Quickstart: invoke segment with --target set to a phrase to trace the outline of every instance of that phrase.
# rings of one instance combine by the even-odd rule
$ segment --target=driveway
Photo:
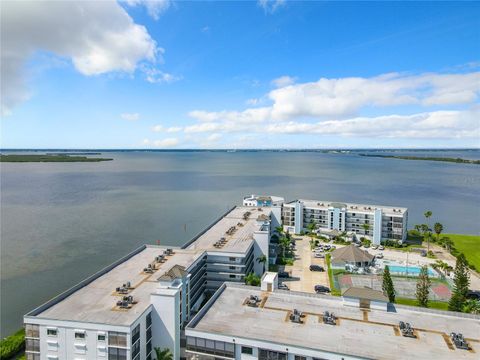
[[[319,284],[322,285],[329,286],[328,276],[327,272],[317,272],[308,270],[310,265],[319,265],[327,269],[324,259],[315,258],[310,250],[309,237],[299,237],[295,236],[296,243],[295,260],[293,265],[289,266],[290,265],[285,266],[285,270],[291,274],[291,278],[283,282],[289,286],[290,290],[303,292],[314,293],[314,286]]]

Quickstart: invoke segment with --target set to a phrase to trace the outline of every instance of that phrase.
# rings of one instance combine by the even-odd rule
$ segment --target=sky
[[[480,2],[386,2],[214,1],[196,2],[174,1],[7,1],[1,1],[1,148],[123,148],[155,149],[212,148],[382,148],[480,147]]]

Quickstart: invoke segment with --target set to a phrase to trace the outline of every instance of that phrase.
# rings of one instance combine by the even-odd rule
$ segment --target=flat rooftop
[[[185,249],[175,248],[173,256],[168,256],[166,262],[157,264],[158,268],[153,274],[144,274],[143,270],[148,264],[153,262],[155,257],[162,254],[169,247],[149,245],[138,253],[117,265],[91,282],[75,291],[59,302],[55,299],[44,305],[46,309],[33,316],[40,318],[109,324],[124,326],[128,326],[136,320],[141,313],[145,311],[150,304],[150,294],[155,293],[158,285],[157,279],[175,265],[181,265],[187,269],[196,259],[207,251],[216,252],[224,252],[243,253],[247,251],[253,242],[253,233],[261,229],[263,222],[256,221],[261,214],[270,215],[270,210],[266,208],[260,209],[249,207],[236,207],[220,219],[203,234]],[[136,303],[129,309],[122,310],[114,305],[123,297],[115,292],[115,287],[120,287],[127,282],[131,282],[133,288],[127,295],[132,295]],[[214,243],[218,241],[222,236],[228,241],[220,248],[214,247]],[[237,228],[230,236],[225,233],[233,226]],[[244,214],[250,211],[250,216],[244,220]]]
[[[66,298],[40,313],[35,317],[43,318],[84,322],[112,324],[112,325],[129,326],[150,306],[150,294],[155,293],[158,285],[157,278],[177,264],[186,267],[193,263],[200,253],[194,251],[175,248],[173,255],[167,257],[166,262],[158,264],[159,268],[152,274],[143,274],[143,269],[158,255],[162,254],[167,247],[147,246],[144,250],[123,262],[87,285],[74,292]],[[127,310],[116,309],[116,303],[122,296],[116,294],[115,288],[120,287],[129,280],[133,288],[128,294],[133,296],[138,303]]]
[[[236,207],[216,223],[194,242],[187,247],[187,249],[194,250],[203,250],[225,252],[245,253],[253,242],[253,233],[261,229],[263,223],[257,220],[258,216],[265,215],[269,216],[271,211],[269,208],[243,207]],[[223,236],[227,241],[223,247],[219,248],[214,247],[214,243],[220,240]],[[230,235],[225,233],[233,226],[237,229]],[[250,215],[246,221],[243,216],[246,212],[250,212]]]
[[[384,359],[391,359],[393,354],[400,358],[436,359],[478,359],[480,351],[480,317],[473,318],[461,317],[437,311],[422,311],[417,308],[397,307],[396,312],[388,312],[379,310],[363,311],[359,308],[344,306],[341,298],[325,295],[308,294],[283,291],[263,292],[256,288],[226,282],[221,293],[202,316],[202,312],[198,314],[187,328],[187,335],[199,335],[195,331],[211,334],[215,334],[300,347],[367,358]],[[473,349],[467,351],[454,348],[447,338],[451,332],[462,333]],[[414,339],[401,336],[397,327],[399,321],[409,322],[418,337]],[[296,324],[288,320],[289,311],[294,309],[307,313],[303,324]],[[323,323],[321,315],[326,311],[332,312],[340,319],[336,326]],[[255,308],[244,305],[244,301],[251,295],[256,295],[262,298],[260,306]]]
[[[319,200],[313,200],[299,199],[288,203],[287,205],[294,205],[295,201],[299,201],[304,204],[304,207],[321,209],[325,210],[332,206],[341,204],[346,206],[347,210],[351,212],[371,212],[377,209],[381,209],[383,213],[390,215],[403,215],[409,208],[380,205],[350,203],[329,201]]]

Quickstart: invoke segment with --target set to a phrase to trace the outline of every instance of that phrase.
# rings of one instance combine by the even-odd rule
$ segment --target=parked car
[[[278,277],[281,278],[288,278],[290,277],[289,273],[284,271],[280,271],[279,273],[278,271]]]
[[[315,253],[314,256],[316,258],[325,258],[325,254],[321,253]]]
[[[278,289],[285,290],[289,290],[289,287],[285,284],[282,283],[278,285]]]
[[[381,245],[377,248],[382,251],[385,249],[383,245]]]
[[[375,256],[375,257],[379,259],[382,259],[384,257],[383,253],[380,253]]]
[[[321,285],[315,285],[314,289],[316,293],[330,293],[330,289],[328,287]]]
[[[378,245],[374,245],[373,244],[372,249],[377,250],[379,246]]]
[[[427,251],[426,250],[422,250],[420,255],[423,257],[426,257],[427,255]]]
[[[360,243],[355,243],[356,248],[357,247],[361,247],[363,245]]]
[[[468,298],[466,299],[471,299],[480,300],[480,290],[469,290],[466,296]]]
[[[365,249],[366,248],[369,248],[371,246],[367,243],[363,245]]]
[[[309,271],[317,271],[321,272],[325,271],[323,267],[319,265],[310,265],[309,269],[311,270]]]

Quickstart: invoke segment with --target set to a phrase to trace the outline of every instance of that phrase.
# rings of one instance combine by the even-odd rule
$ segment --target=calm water
[[[275,152],[119,152],[104,154],[115,161],[95,163],[1,163],[1,336],[6,335],[21,326],[23,314],[140,245],[146,243],[181,245],[233,204],[239,204],[243,195],[253,193],[284,195],[287,199],[308,198],[403,206],[410,208],[410,225],[422,221],[423,212],[428,209],[433,211],[433,220],[442,222],[447,232],[480,234],[480,167],[473,165],[360,157],[355,154],[342,154]],[[465,153],[449,152],[447,156],[480,158],[479,151]]]

